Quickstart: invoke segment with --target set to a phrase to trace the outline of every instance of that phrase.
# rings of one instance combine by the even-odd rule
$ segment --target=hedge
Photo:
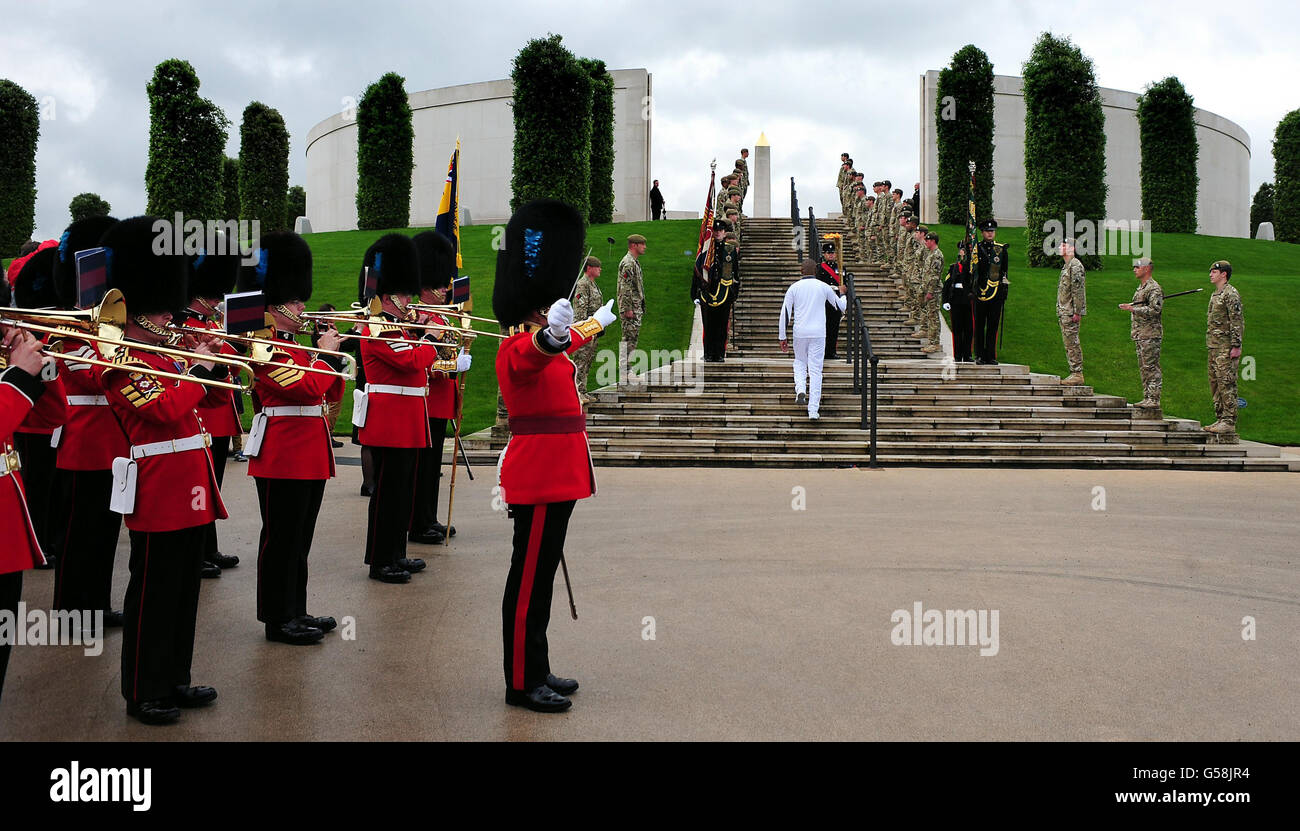
[[[608,223],[612,221],[615,200],[613,179],[614,173],[614,80],[606,69],[604,61],[596,59],[582,59],[581,63],[587,68],[592,80],[592,95],[591,116],[592,130],[590,164],[590,223]]]
[[[1196,217],[1198,180],[1197,167],[1198,145],[1195,128],[1193,99],[1176,77],[1170,76],[1149,86],[1138,98],[1137,116],[1139,124],[1141,151],[1141,205],[1143,218],[1150,221],[1152,232],[1196,233]]]
[[[237,159],[224,156],[223,167],[223,219],[237,219],[240,215],[239,177],[239,163]]]
[[[512,67],[514,132],[511,210],[534,199],[547,197],[561,200],[572,206],[584,219],[590,215],[590,182],[592,139],[592,81],[589,73],[561,43],[561,36],[553,35],[529,41],[514,58]]]
[[[30,239],[35,227],[36,179],[35,155],[39,136],[39,113],[36,99],[18,84],[6,79],[0,81],[0,258],[16,257],[22,244]]]
[[[953,55],[950,65],[940,71],[937,85],[935,118],[938,162],[938,188],[937,201],[939,222],[966,225],[970,190],[969,161],[976,162],[976,184],[975,197],[977,220],[992,218],[994,105],[993,100],[993,67],[986,54],[975,45],[965,45]]]
[[[1275,239],[1293,243],[1300,242],[1300,110],[1293,110],[1283,117],[1276,128],[1273,149],[1275,167],[1274,208]]]
[[[358,176],[356,201],[358,218],[358,228],[362,230],[404,228],[409,225],[411,182],[414,163],[412,111],[404,87],[404,77],[390,71],[368,87],[362,97],[357,109],[358,135]]]
[[[1254,238],[1261,223],[1274,221],[1274,211],[1275,193],[1273,184],[1266,182],[1261,184],[1253,199],[1250,211],[1250,237]]]
[[[253,101],[244,110],[240,133],[240,151],[238,171],[240,210],[239,218],[259,221],[261,233],[292,228],[286,221],[286,201],[288,182],[289,150],[289,133],[279,112],[257,101]]]
[[[147,196],[146,213],[167,218],[180,211],[187,219],[221,219],[225,205],[223,182],[225,144],[230,123],[218,106],[198,95],[200,82],[193,68],[186,60],[170,59],[158,64],[147,88],[150,111],[149,153],[145,176]]]
[[[296,222],[297,217],[306,215],[306,196],[304,187],[295,185],[289,188],[286,197],[286,220],[291,230]]]
[[[93,193],[80,193],[71,200],[69,207],[72,223],[90,217],[108,216],[111,212],[111,205],[97,194]]]
[[[1035,44],[1023,68],[1025,109],[1025,172],[1027,232],[1027,252],[1031,266],[1061,267],[1062,259],[1057,251],[1043,252],[1043,241],[1049,234],[1048,222],[1064,223],[1071,212],[1076,221],[1087,220],[1102,225],[1106,204],[1104,115],[1091,61],[1067,38],[1057,38],[1044,31]],[[1096,251],[1077,254],[1087,269],[1101,269],[1101,256]],[[1073,236],[1074,229],[1065,229],[1065,236]]]

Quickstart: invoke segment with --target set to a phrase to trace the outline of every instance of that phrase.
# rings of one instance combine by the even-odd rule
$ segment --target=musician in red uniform
[[[223,235],[213,252],[204,251],[189,259],[188,304],[177,318],[180,325],[193,328],[222,330],[219,305],[234,288],[240,267],[240,258],[236,241],[226,240]],[[242,434],[242,427],[236,405],[236,391],[220,390],[210,395],[210,400],[218,402],[213,407],[202,402],[197,409],[203,428],[212,438],[210,453],[219,488],[222,484],[232,438]],[[216,522],[205,530],[204,562],[200,574],[206,578],[220,577],[222,569],[236,568],[240,560],[237,556],[222,554],[219,547]],[[235,358],[239,353],[229,342],[222,343],[222,353]]]
[[[195,409],[201,402],[215,406],[222,398],[200,383],[159,378],[149,369],[192,376],[197,380],[223,380],[228,373],[207,359],[220,351],[220,342],[214,338],[194,342],[192,364],[141,348],[122,347],[111,358],[121,368],[105,369],[102,377],[107,397],[131,444],[129,456],[114,461],[114,497],[134,501],[115,505],[124,515],[130,538],[130,577],[125,597],[121,684],[129,715],[149,724],[173,723],[180,715],[178,708],[210,704],[218,694],[211,686],[190,686],[205,525],[226,516],[208,449],[209,437],[203,432]],[[157,345],[169,340],[172,311],[186,302],[186,264],[183,256],[154,254],[154,218],[145,216],[121,221],[107,231],[100,243],[108,249],[108,285],[122,291],[127,307],[126,340]]]
[[[412,322],[408,305],[420,290],[419,263],[416,245],[409,237],[396,233],[383,236],[367,250],[359,278],[363,296],[368,278],[374,282],[376,294],[382,302],[382,313],[359,330],[383,340],[362,340],[360,352],[367,382],[354,410],[354,422],[360,422],[359,441],[373,450],[375,483],[369,505],[365,560],[370,568],[370,577],[388,583],[409,583],[411,574],[426,568],[423,559],[406,557],[419,451],[431,445],[427,404],[429,370],[439,361],[435,345],[403,329],[401,323]],[[454,360],[443,367],[455,371]]]
[[[455,527],[449,528],[437,520],[439,489],[445,436],[448,421],[457,417],[459,395],[457,373],[431,369],[429,373],[427,405],[431,442],[429,447],[420,451],[417,467],[416,489],[409,531],[409,540],[416,543],[441,544],[448,534],[455,536]],[[452,243],[438,231],[424,231],[413,238],[419,254],[421,287],[420,302],[429,305],[445,304],[447,290],[456,275],[455,252]],[[470,355],[458,355],[453,333],[431,331],[427,338],[449,344],[439,348],[440,357],[447,360],[455,359],[467,369],[470,364]],[[445,316],[434,313],[423,313],[417,318],[419,322],[447,326],[451,325]]]
[[[129,445],[124,432],[112,413],[101,380],[102,367],[62,359],[56,363],[67,394],[67,420],[54,439],[58,449],[54,491],[61,498],[63,510],[55,522],[54,541],[57,560],[52,607],[57,610],[103,610],[105,626],[120,627],[123,622],[122,612],[112,610],[111,599],[113,568],[123,517],[109,508],[112,490],[112,459],[128,455]],[[96,247],[104,233],[117,221],[111,217],[89,217],[70,224],[60,239],[54,271],[55,287],[62,306],[71,309],[79,305],[75,258],[77,252]],[[96,360],[107,360],[95,341],[74,336],[62,337],[56,348],[64,354]]]
[[[0,365],[0,443],[0,525],[4,532],[0,537],[0,609],[16,619],[22,588],[22,572],[46,562],[26,503],[18,456],[12,445],[15,430],[47,394],[59,395],[58,389],[46,389],[52,385],[43,379],[57,379],[53,366],[46,369],[41,354],[41,343],[31,334],[20,329],[0,326]],[[12,644],[0,638],[0,693],[2,689]]]
[[[321,356],[298,344],[294,336],[304,327],[301,315],[312,292],[312,252],[301,236],[288,231],[268,233],[261,238],[258,264],[244,266],[240,276],[240,291],[264,291],[266,305],[274,320],[276,347],[253,346],[253,356],[276,362],[255,364],[255,397],[259,405],[245,448],[258,493],[262,523],[258,552],[257,619],[264,623],[267,640],[298,645],[317,643],[338,624],[333,617],[310,615],[307,610],[308,558],[327,480],[335,475],[335,463],[324,404],[341,400],[343,392],[343,360],[334,356]],[[337,352],[340,337],[332,328],[320,333],[319,348]]]
[[[520,207],[506,227],[506,248],[499,252],[493,300],[494,313],[501,325],[525,328],[503,342],[497,353],[496,370],[512,436],[498,463],[501,493],[514,521],[513,552],[502,605],[506,703],[542,712],[558,712],[568,709],[579,682],[551,674],[546,636],[555,573],[562,557],[568,522],[577,500],[595,494],[595,479],[585,432],[585,419],[575,385],[575,366],[568,357],[616,319],[609,302],[592,317],[575,324],[569,294],[582,259],[583,221],[576,211],[560,201],[544,199]]]
[[[62,422],[53,422],[43,416],[40,408],[36,408],[16,431],[13,442],[22,461],[28,505],[40,541],[50,563],[39,566],[46,569],[54,562],[57,549],[54,532],[56,524],[50,516],[49,504],[58,498],[53,488],[57,451],[52,444],[54,432]],[[52,275],[57,252],[58,240],[46,240],[25,258],[21,258],[11,265],[13,301],[16,306],[27,309],[56,308],[59,304]],[[48,343],[50,336],[42,335],[37,339]]]

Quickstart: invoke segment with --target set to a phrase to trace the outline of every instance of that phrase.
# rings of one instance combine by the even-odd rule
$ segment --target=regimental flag
[[[78,308],[91,309],[99,304],[107,292],[106,266],[107,262],[107,249],[100,247],[75,252],[75,263],[77,278]]]
[[[451,157],[435,224],[435,230],[442,234],[453,243],[456,257],[456,268],[463,268],[459,230],[459,193],[458,164],[460,149],[460,141],[458,137],[455,149]]]
[[[225,332],[229,334],[245,334],[263,329],[266,325],[266,304],[263,292],[261,290],[224,295],[224,322]]]
[[[968,205],[967,236],[967,253],[971,267],[978,263],[977,231],[978,227],[976,218],[975,189],[975,162],[968,162],[970,174]]]
[[[716,178],[716,170],[712,170],[708,192],[697,244],[696,257],[702,252],[707,244],[711,249],[712,236],[712,228],[714,220],[714,213]]]

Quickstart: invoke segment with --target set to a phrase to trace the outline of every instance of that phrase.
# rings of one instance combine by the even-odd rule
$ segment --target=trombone
[[[356,364],[353,356],[345,352],[304,346],[295,342],[289,343],[273,339],[275,328],[268,312],[265,327],[246,335],[230,334],[220,330],[174,325],[169,328],[183,335],[209,336],[250,346],[250,355],[242,359],[248,363],[263,365],[290,365],[283,362],[273,360],[270,355],[272,349],[288,346],[297,346],[312,353],[336,356],[344,360],[344,370],[340,372],[293,364],[295,368],[305,372],[338,376],[346,380],[354,380],[356,376]]]
[[[300,317],[317,325],[322,322],[342,322],[356,324],[370,323],[388,329],[404,329],[434,331],[447,331],[456,333],[465,338],[484,336],[506,339],[508,335],[499,334],[474,330],[468,327],[461,327],[437,324],[381,320],[366,320],[361,317],[370,313],[371,309],[357,309],[350,313],[327,314],[323,313],[303,313]],[[381,336],[356,334],[349,331],[340,333],[341,337],[363,340],[392,340]],[[408,308],[421,308],[413,305]]]

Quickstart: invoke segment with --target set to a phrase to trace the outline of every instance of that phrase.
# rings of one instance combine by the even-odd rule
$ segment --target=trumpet
[[[305,372],[338,376],[346,380],[354,380],[356,376],[356,367],[355,358],[349,353],[312,347],[305,347],[300,344],[283,342],[274,339],[275,328],[268,313],[265,328],[253,332],[248,335],[229,334],[224,331],[193,327],[172,325],[170,329],[183,335],[209,336],[250,346],[250,355],[242,359],[251,364],[266,365],[284,363],[270,358],[272,349],[295,345],[314,353],[340,357],[344,362],[344,368],[342,372],[320,369],[308,366],[295,365],[296,368]]]
[[[459,327],[446,325],[382,320],[363,320],[361,316],[369,311],[364,309],[357,309],[351,314],[341,313],[337,314],[305,313],[301,317],[318,325],[322,322],[342,322],[356,324],[369,322],[385,328],[433,331],[446,331],[459,334],[463,338],[482,336],[494,337],[504,339],[509,336],[499,334],[474,330],[468,327]],[[342,337],[364,340],[390,340],[372,335],[364,335],[340,331]]]

